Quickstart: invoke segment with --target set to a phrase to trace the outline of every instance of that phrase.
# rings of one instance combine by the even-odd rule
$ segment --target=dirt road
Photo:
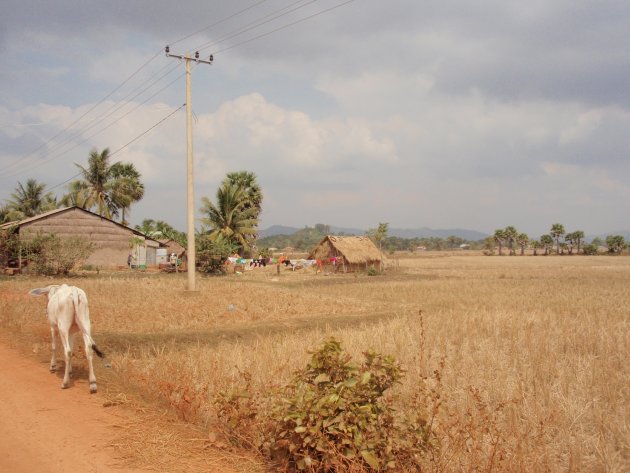
[[[136,410],[123,406],[106,408],[105,383],[99,385],[99,393],[90,395],[86,370],[81,371],[81,361],[77,362],[77,377],[72,380],[70,389],[60,390],[62,374],[49,374],[48,363],[40,356],[32,357],[19,352],[0,336],[0,365],[2,372],[0,379],[0,472],[23,473],[39,472],[44,473],[145,473],[158,471],[166,473],[260,473],[267,470],[251,455],[226,450],[224,446],[213,446],[192,427],[175,419],[152,406],[141,404]]]
[[[45,472],[49,473],[84,472],[112,473],[149,471],[133,469],[117,464],[113,451],[108,445],[116,435],[115,427],[121,420],[116,413],[102,407],[103,399],[98,395],[90,395],[86,378],[75,380],[71,389],[61,390],[58,377],[48,372],[47,365],[23,356],[0,340],[0,364],[2,371],[0,378],[0,471],[18,473]]]

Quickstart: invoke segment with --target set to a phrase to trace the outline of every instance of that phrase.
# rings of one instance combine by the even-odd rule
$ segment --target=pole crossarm
[[[186,88],[187,134],[187,242],[187,259],[188,291],[195,291],[196,252],[195,243],[194,190],[193,155],[192,118],[191,66],[190,66],[191,60],[197,63],[212,64],[214,56],[210,55],[208,60],[199,59],[199,51],[195,52],[194,57],[187,55],[181,55],[171,54],[169,46],[166,46],[165,51],[167,57],[173,57],[185,61],[186,71]]]
[[[213,55],[210,55],[207,60],[199,58],[199,53],[200,52],[196,51],[194,57],[187,55],[179,55],[170,53],[169,45],[165,47],[166,57],[172,57],[177,58],[181,60],[191,60],[197,63],[202,63],[212,65],[213,63]]]

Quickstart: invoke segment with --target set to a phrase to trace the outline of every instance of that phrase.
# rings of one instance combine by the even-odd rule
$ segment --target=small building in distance
[[[26,240],[40,234],[52,234],[60,238],[69,237],[83,237],[94,244],[94,251],[84,263],[104,268],[109,267],[125,266],[130,253],[133,258],[132,265],[143,267],[156,264],[156,250],[160,247],[160,243],[138,231],[89,211],[76,206],[57,209],[32,217],[21,220],[0,225],[0,229],[9,229],[19,235],[20,240]]]
[[[320,260],[325,264],[334,264],[339,271],[347,272],[356,271],[366,271],[370,268],[382,269],[386,262],[386,258],[368,237],[362,236],[338,236],[328,235],[322,239],[314,249],[309,254],[308,259],[315,260]]]

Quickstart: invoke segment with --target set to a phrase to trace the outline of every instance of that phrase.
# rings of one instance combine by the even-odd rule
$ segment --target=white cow
[[[50,372],[56,372],[56,336],[58,335],[63,346],[65,361],[65,372],[61,388],[64,389],[69,387],[69,381],[72,370],[71,359],[74,335],[80,331],[83,337],[89,369],[90,392],[94,394],[97,390],[96,379],[93,367],[93,350],[100,358],[104,356],[95,343],[90,334],[91,329],[89,315],[88,300],[84,291],[78,287],[62,284],[33,289],[29,293],[35,296],[48,294],[47,316],[51,326],[52,344],[52,356],[50,366]]]

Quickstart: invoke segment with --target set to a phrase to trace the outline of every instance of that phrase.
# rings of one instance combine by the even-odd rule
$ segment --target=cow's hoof
[[[93,394],[97,392],[97,387],[96,383],[90,383],[90,393]]]
[[[52,373],[55,373],[56,371],[56,366],[50,366],[49,370],[51,374]]]
[[[61,385],[61,389],[68,389],[69,387],[69,383],[62,383]]]

